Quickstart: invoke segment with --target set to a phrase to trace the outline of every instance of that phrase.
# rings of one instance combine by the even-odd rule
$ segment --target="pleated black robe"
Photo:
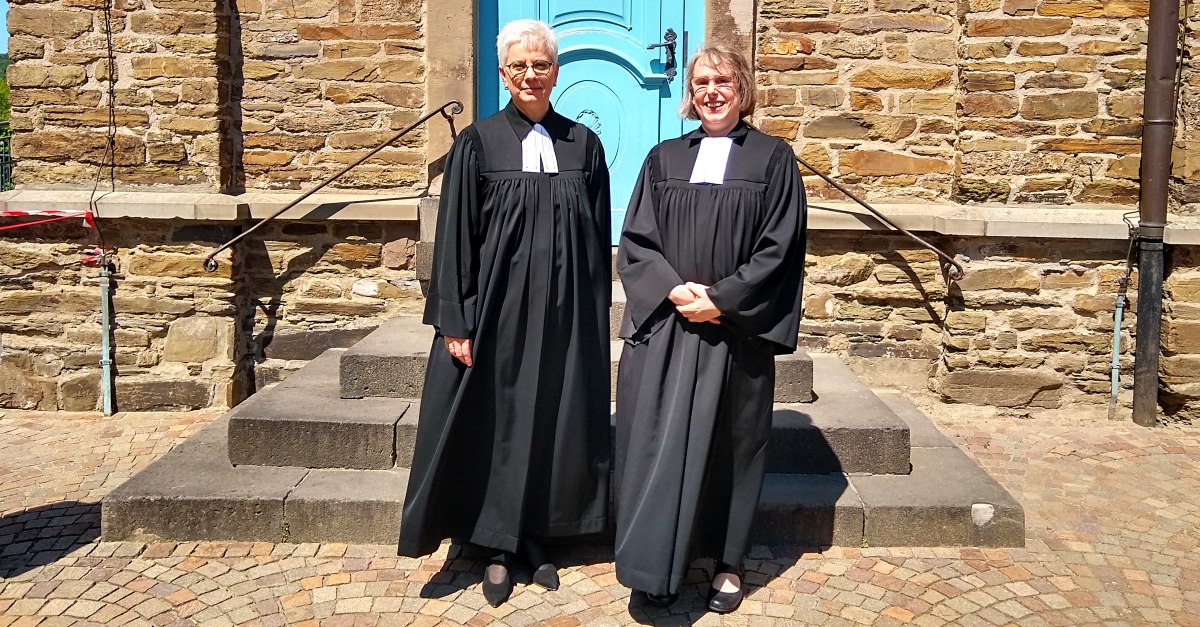
[[[702,129],[654,147],[647,158],[629,204],[616,264],[628,299],[620,336],[624,339],[617,384],[616,501],[617,505],[616,574],[622,584],[654,594],[676,593],[692,559],[711,556],[734,566],[742,563],[761,489],[766,445],[770,433],[774,383],[774,355],[794,352],[797,342],[805,251],[806,203],[800,174],[789,145],[740,123],[729,135],[733,140],[722,185],[690,184],[689,180],[704,133]],[[710,286],[707,294],[722,313],[718,324],[688,322],[666,298],[671,289],[688,281]]]
[[[503,111],[464,129],[448,154],[439,208],[436,243],[424,321],[438,329],[430,351],[398,550],[400,555],[419,556],[433,552],[444,538],[453,538],[500,550],[514,551],[522,534],[547,537],[592,533],[602,530],[606,521],[610,462],[610,368],[608,330],[611,283],[610,212],[608,173],[601,144],[594,132],[551,111],[541,123],[551,136],[560,172],[556,174],[522,172],[522,141],[533,124],[510,103]],[[472,338],[473,366],[468,368],[448,353],[443,336]]]

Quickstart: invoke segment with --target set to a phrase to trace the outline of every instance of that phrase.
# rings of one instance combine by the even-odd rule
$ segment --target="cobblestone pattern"
[[[609,551],[601,547],[560,552],[563,587],[555,593],[521,585],[507,604],[491,609],[478,590],[483,564],[450,546],[422,560],[395,558],[393,546],[239,543],[96,543],[96,500],[121,479],[215,416],[211,413],[125,414],[105,420],[93,415],[11,412],[0,416],[0,591],[0,627],[92,625],[277,627],[285,625],[354,627],[460,625],[552,626],[645,624],[766,626],[799,624],[822,625],[1167,625],[1200,627],[1200,429],[1171,427],[1152,430],[1126,424],[1079,421],[1066,411],[1046,410],[1033,416],[999,415],[994,409],[942,405],[932,398],[918,398],[928,414],[1026,506],[1028,537],[1025,549],[921,548],[848,548],[755,547],[746,564],[751,592],[739,612],[725,617],[704,613],[701,596],[712,565],[696,563],[680,601],[668,611],[646,606],[616,581]]]

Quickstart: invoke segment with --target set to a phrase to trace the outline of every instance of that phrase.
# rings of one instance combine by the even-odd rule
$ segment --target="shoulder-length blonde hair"
[[[700,119],[693,103],[694,90],[692,84],[693,75],[698,62],[714,68],[725,68],[732,71],[736,87],[741,103],[739,117],[744,118],[752,114],[756,108],[757,92],[752,71],[748,62],[742,54],[722,45],[702,46],[687,64],[684,84],[686,88],[678,109],[680,117],[693,120]]]

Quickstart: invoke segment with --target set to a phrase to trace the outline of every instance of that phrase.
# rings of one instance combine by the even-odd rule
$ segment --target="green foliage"
[[[0,121],[5,121],[9,120],[10,113],[9,88],[6,81],[6,74],[7,68],[12,62],[6,53],[0,53]]]

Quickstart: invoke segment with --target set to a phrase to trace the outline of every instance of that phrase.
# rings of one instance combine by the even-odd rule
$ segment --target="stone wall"
[[[232,406],[259,387],[278,380],[330,346],[348,346],[389,316],[419,311],[421,293],[412,268],[416,234],[411,222],[386,227],[363,223],[280,223],[224,256],[216,274],[205,273],[200,265],[204,254],[235,233],[235,227],[161,220],[109,220],[103,222],[105,241],[118,249],[113,289],[117,408],[121,410],[177,409]],[[100,387],[100,294],[97,269],[79,264],[95,245],[96,235],[73,220],[7,232],[0,247],[0,408],[91,410],[98,407]]]
[[[303,183],[328,176],[416,119],[424,103],[422,4],[409,1],[353,0],[160,0],[117,0],[107,20],[103,0],[20,0],[9,11],[12,103],[13,153],[18,160],[15,177],[19,187],[90,187],[101,161],[115,162],[114,182],[122,186],[163,185],[211,191],[300,187]],[[423,140],[420,130],[338,183],[343,187],[410,191],[425,184]],[[114,55],[115,157],[105,157],[109,99],[108,31],[113,33]]]
[[[764,129],[795,142],[797,152],[816,169],[835,174],[873,198],[920,198],[962,202],[1097,203],[1135,204],[1137,199],[1148,2],[1119,0],[1101,2],[1033,0],[766,0],[761,4],[757,61],[764,105],[757,118]],[[1182,144],[1176,154],[1176,179],[1196,180],[1196,150]]]

